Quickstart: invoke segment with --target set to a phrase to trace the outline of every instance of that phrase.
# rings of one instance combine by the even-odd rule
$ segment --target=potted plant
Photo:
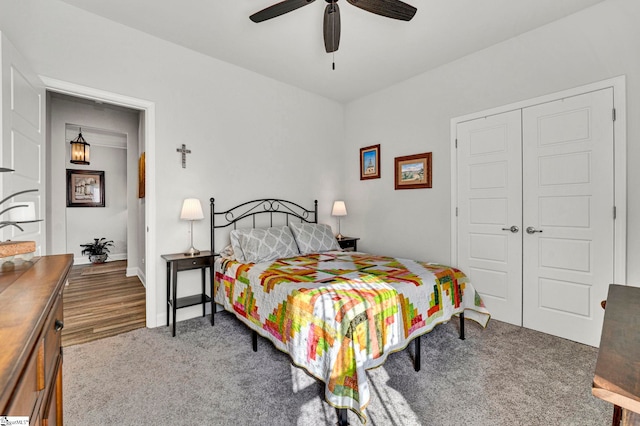
[[[92,263],[104,263],[108,257],[108,253],[110,252],[109,247],[113,247],[114,245],[112,240],[107,240],[104,238],[95,238],[93,243],[82,244],[80,245],[83,249],[81,253],[83,255],[89,255],[89,258]]]

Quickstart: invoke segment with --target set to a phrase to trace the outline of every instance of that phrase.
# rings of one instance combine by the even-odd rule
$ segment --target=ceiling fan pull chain
[[[333,50],[332,53],[332,70],[336,71],[335,70],[335,50]],[[335,20],[336,19],[332,20],[333,32],[333,37],[335,37]],[[335,8],[334,6],[333,11],[335,14]],[[335,6],[335,3],[331,4]]]

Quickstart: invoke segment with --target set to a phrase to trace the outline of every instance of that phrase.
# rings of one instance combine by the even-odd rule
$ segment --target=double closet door
[[[608,286],[614,280],[614,172],[613,89],[609,88],[457,124],[458,265],[469,277],[495,319],[526,327],[598,347],[604,313],[599,303],[606,298]]]

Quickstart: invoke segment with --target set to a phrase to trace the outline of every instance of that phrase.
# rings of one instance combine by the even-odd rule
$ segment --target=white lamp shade
[[[14,222],[32,221],[36,219],[35,206],[35,202],[16,202],[8,204],[8,207],[21,206],[25,206],[15,208],[8,211],[9,221]]]
[[[334,216],[346,216],[347,214],[346,206],[344,201],[334,201],[334,202],[331,215]]]
[[[189,198],[184,200],[180,217],[180,219],[187,220],[200,220],[204,219],[204,214],[199,199],[193,198]]]

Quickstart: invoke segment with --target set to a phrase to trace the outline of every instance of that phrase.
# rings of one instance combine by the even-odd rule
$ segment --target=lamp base
[[[200,255],[200,251],[193,246],[193,220],[190,220],[190,248],[183,254],[186,256],[195,256]]]
[[[192,246],[188,251],[183,254],[186,256],[195,256],[200,255],[200,251]]]

